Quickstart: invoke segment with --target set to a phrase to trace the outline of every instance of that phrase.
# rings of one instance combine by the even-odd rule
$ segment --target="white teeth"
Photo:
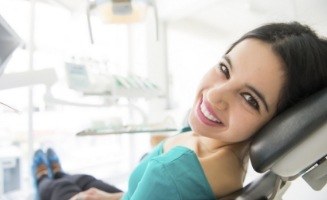
[[[221,121],[220,121],[212,115],[210,113],[207,109],[205,105],[202,103],[200,106],[200,108],[205,117],[210,120],[214,122],[221,123]]]

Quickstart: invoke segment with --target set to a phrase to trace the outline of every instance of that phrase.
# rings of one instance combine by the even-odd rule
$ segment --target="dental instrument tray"
[[[176,128],[161,128],[145,127],[125,126],[127,127],[123,127],[120,129],[87,129],[77,133],[76,135],[79,136],[83,136],[100,135],[119,134],[125,134],[144,133],[156,133],[173,132],[179,130]]]

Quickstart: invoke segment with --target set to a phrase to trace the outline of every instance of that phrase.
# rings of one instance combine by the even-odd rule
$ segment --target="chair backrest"
[[[269,170],[273,170],[277,174],[283,177],[289,177],[294,176],[302,172],[306,168],[311,166],[321,158],[327,154],[327,147],[326,143],[327,139],[327,89],[324,89],[296,105],[277,117],[260,130],[252,142],[250,150],[250,157],[253,168],[257,171],[261,173]],[[297,158],[302,158],[300,159],[294,160]]]
[[[309,168],[313,172],[312,165],[319,169],[313,174],[320,179],[318,183],[315,179],[306,182],[314,182],[317,188],[321,188],[326,184],[327,170],[326,163],[327,147],[326,143],[327,139],[327,88],[313,95],[279,115],[270,122],[259,131],[253,140],[250,147],[250,158],[253,168],[258,172],[264,174],[241,189],[221,199],[228,200],[232,199],[243,200],[255,200],[268,199],[276,194],[276,183],[280,184],[281,181],[292,180],[300,175],[306,173]],[[321,177],[325,177],[322,181]]]

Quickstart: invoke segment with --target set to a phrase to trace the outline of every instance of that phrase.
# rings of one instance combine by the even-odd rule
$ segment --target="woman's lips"
[[[203,102],[200,106],[200,108],[204,116],[208,119],[212,121],[217,123],[221,123],[222,122],[218,119],[212,114],[211,113],[208,109],[204,103]]]
[[[201,98],[201,102],[200,100],[199,103],[197,107],[197,114],[200,121],[207,125],[214,126],[221,125],[219,126],[223,125],[223,124],[219,118],[212,112],[210,107],[206,104],[209,104],[202,99]]]

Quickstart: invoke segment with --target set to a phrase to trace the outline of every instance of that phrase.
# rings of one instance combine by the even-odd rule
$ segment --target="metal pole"
[[[34,140],[33,133],[33,86],[29,86],[28,90],[28,116],[27,114],[28,120],[28,163],[28,167],[31,166],[31,161],[33,150],[33,144]],[[29,59],[29,70],[31,71],[33,70],[34,60],[34,41],[35,21],[35,8],[36,0],[31,0],[30,3],[30,9],[29,30],[29,39],[28,43]]]

